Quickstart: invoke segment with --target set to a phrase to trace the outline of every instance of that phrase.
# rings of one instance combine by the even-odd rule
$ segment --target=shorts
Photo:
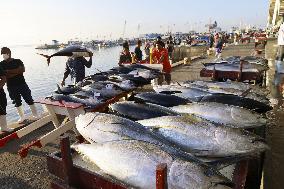
[[[22,101],[21,97],[23,97],[23,98],[28,105],[30,105],[34,104],[34,101],[31,95],[31,91],[26,83],[21,85],[15,86],[11,86],[7,87],[9,94],[9,95],[11,99],[13,104],[15,104],[15,107],[18,107],[22,105]]]

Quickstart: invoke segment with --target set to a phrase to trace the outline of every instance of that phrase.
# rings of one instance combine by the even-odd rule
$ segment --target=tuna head
[[[85,115],[81,115],[75,118],[76,127],[78,131],[85,139],[91,143],[101,143],[110,141],[121,140],[136,139],[141,140],[152,141],[151,136],[149,136],[149,132],[141,125],[130,120],[126,119],[113,115],[101,113],[86,113]]]
[[[225,179],[222,175],[217,174],[209,175],[203,173],[207,171],[202,168],[202,167],[198,165],[193,163],[180,160],[175,160],[172,164],[170,168],[168,178],[169,188],[176,189],[186,189],[190,188],[199,189],[230,189],[232,185],[230,181]]]
[[[223,143],[225,145],[226,143],[226,149],[225,151],[231,152],[237,155],[241,155],[254,156],[270,148],[269,147],[265,142],[264,139],[254,134],[244,130],[233,129],[229,129],[233,131],[229,132],[224,132],[220,130],[216,130],[214,134],[216,136],[216,140],[219,144]]]

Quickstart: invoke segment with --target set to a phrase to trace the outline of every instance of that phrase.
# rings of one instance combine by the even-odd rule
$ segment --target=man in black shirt
[[[68,76],[71,75],[71,79],[73,84],[75,84],[81,81],[85,78],[85,67],[90,68],[92,64],[92,59],[93,53],[89,52],[89,61],[86,60],[80,53],[76,53],[74,52],[72,56],[67,60],[64,75],[61,84],[63,86],[65,85],[65,81]]]
[[[142,61],[142,55],[143,57],[142,52],[140,48],[142,46],[142,42],[143,41],[139,40],[137,41],[137,45],[134,51],[135,55],[135,59],[138,63],[138,61]]]
[[[34,104],[34,101],[31,95],[31,91],[28,86],[23,75],[24,71],[25,73],[25,68],[23,62],[19,59],[17,59],[11,58],[11,51],[8,47],[4,47],[0,50],[4,60],[0,63],[6,73],[7,83],[7,89],[9,93],[9,95],[14,104],[17,109],[20,119],[17,121],[21,122],[25,120],[24,110],[23,109],[21,97],[25,100],[25,102],[29,105],[34,118],[38,118],[38,114],[36,108]]]
[[[7,127],[6,114],[6,110],[7,102],[6,95],[4,91],[3,86],[4,86],[6,82],[6,78],[5,73],[1,65],[0,68],[0,125],[1,131],[11,131],[13,130]]]

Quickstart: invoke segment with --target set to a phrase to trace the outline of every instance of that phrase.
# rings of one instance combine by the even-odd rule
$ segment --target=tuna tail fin
[[[46,58],[47,58],[47,63],[49,67],[50,62],[50,58],[53,56],[49,56],[44,54],[37,53],[37,54],[42,56]]]

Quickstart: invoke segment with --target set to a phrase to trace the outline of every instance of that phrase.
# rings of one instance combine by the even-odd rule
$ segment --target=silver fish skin
[[[195,163],[182,161],[183,160],[175,160],[168,154],[155,145],[145,142],[134,140],[127,140],[125,141],[118,141],[108,142],[101,144],[80,144],[73,146],[74,149],[84,156],[87,161],[90,161],[98,166],[103,172],[116,178],[117,179],[134,187],[144,189],[155,188],[156,182],[156,166],[161,163],[166,163],[168,168],[168,181],[170,189],[184,189],[188,188],[201,189],[210,189],[220,185],[219,189],[223,188],[223,185],[219,184],[228,182],[227,179],[220,175],[205,176],[206,169]]]
[[[130,140],[132,139],[144,141],[157,145],[162,149],[169,153],[175,157],[181,158],[186,160],[199,162],[200,164],[204,163],[194,156],[181,150],[179,146],[177,146],[166,139],[159,135],[155,135],[148,129],[142,125],[133,121],[117,116],[109,114],[99,113],[93,113],[89,112],[84,115],[80,115],[75,119],[76,127],[78,131],[88,142],[93,143],[101,143],[120,140]]]
[[[256,93],[261,96],[266,96],[268,93],[268,91],[264,89],[257,86],[247,84],[239,82],[233,82],[229,81],[225,82],[204,81],[185,81],[187,82],[183,82],[179,83],[182,85],[187,84],[193,84],[201,86],[205,86],[212,89],[233,89],[241,91],[245,91],[249,89],[251,89],[250,92],[252,93]]]
[[[197,156],[216,157],[251,156],[257,155],[261,152],[265,151],[268,147],[263,141],[263,139],[251,133],[247,132],[243,130],[219,126],[205,122],[200,119],[193,116],[163,116],[163,117],[137,121],[141,124],[147,127],[152,128],[153,132],[157,133],[163,136],[172,142],[182,147],[182,150],[186,151],[193,154]]]
[[[257,127],[264,126],[267,124],[267,119],[262,115],[254,112],[247,109],[235,106],[218,103],[212,102],[207,102],[205,103],[191,103],[189,104],[176,106],[171,108],[175,111],[180,113],[184,113],[193,114],[215,123],[224,125],[235,128],[253,128]]]
[[[205,91],[197,88],[190,88],[185,86],[173,85],[153,85],[153,88],[156,93],[168,94],[172,94],[180,97],[188,99],[192,101],[199,101],[202,97],[207,95],[211,95],[211,93]]]
[[[156,72],[149,70],[139,68],[137,69],[136,69],[128,73],[129,75],[140,76],[146,79],[154,79],[158,77],[157,72]]]
[[[269,100],[266,96],[266,94],[259,92],[252,88],[250,88],[250,87],[245,90],[241,90],[239,89],[226,87],[222,88],[222,84],[219,84],[214,87],[210,87],[205,85],[201,85],[202,82],[198,83],[192,82],[194,83],[174,83],[170,85],[180,85],[184,87],[190,88],[194,88],[199,89],[206,92],[211,93],[217,93],[230,94],[239,96],[243,96],[244,94],[244,97],[259,101],[260,102],[267,104],[269,104]],[[225,83],[224,85],[226,85]]]

